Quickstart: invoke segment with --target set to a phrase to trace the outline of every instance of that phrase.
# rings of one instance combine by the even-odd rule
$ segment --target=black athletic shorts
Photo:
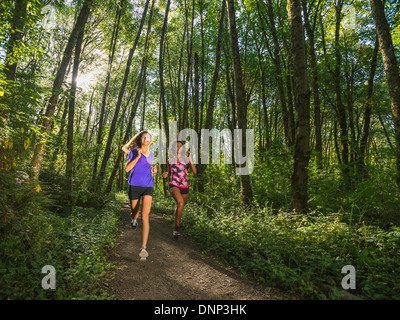
[[[169,189],[168,187],[169,191],[172,187],[175,187],[179,189],[181,194],[188,194],[189,192],[189,188],[182,188],[172,184],[169,184]]]
[[[136,200],[145,195],[153,196],[153,187],[145,187],[135,186],[129,185],[129,199],[132,200]]]

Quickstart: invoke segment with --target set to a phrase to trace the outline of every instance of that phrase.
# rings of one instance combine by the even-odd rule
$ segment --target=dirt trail
[[[215,257],[202,253],[200,246],[190,239],[183,235],[176,241],[172,239],[172,222],[153,212],[150,215],[150,234],[147,248],[150,256],[144,261],[140,261],[138,255],[140,244],[141,222],[136,230],[131,229],[129,215],[130,211],[129,204],[125,204],[121,210],[122,220],[120,231],[122,235],[110,255],[109,260],[118,267],[117,271],[112,271],[114,280],[109,273],[107,283],[108,293],[118,300],[249,300],[275,300],[288,299],[277,290],[258,285],[229,266],[218,261]]]

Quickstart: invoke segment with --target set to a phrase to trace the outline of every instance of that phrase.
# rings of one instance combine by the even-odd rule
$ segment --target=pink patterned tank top
[[[187,188],[189,187],[188,183],[187,168],[188,167],[186,162],[185,161],[181,161],[177,163],[172,161],[173,162],[169,162],[171,173],[171,179],[170,184],[174,185],[181,188]]]

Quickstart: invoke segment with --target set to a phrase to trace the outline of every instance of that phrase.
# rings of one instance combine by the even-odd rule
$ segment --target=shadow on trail
[[[147,249],[150,254],[146,261],[140,261],[138,255],[141,242],[141,223],[139,218],[139,227],[133,231],[130,226],[130,209],[129,204],[125,204],[121,210],[120,238],[114,249],[110,251],[109,261],[118,267],[117,271],[110,271],[114,275],[109,274],[108,278],[114,278],[107,281],[108,293],[116,299],[126,300],[228,300],[253,299],[257,300],[272,299],[282,299],[282,295],[271,289],[260,286],[249,280],[232,268],[220,262],[213,257],[202,253],[202,248],[196,243],[183,235],[177,240],[173,240],[172,235],[173,222],[167,220],[161,215],[150,212],[150,231]]]

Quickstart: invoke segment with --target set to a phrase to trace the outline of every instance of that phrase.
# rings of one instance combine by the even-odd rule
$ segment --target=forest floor
[[[136,230],[132,230],[130,224],[130,208],[128,203],[121,208],[121,223],[119,231],[121,235],[115,246],[110,252],[108,260],[117,268],[111,270],[106,276],[105,286],[109,295],[118,300],[284,300],[293,299],[277,289],[261,285],[255,282],[212,255],[203,252],[201,247],[189,238],[182,235],[175,241],[172,236],[172,221],[154,212],[150,212],[150,231],[147,249],[149,253],[147,261],[140,261],[138,254],[141,242],[141,224],[139,219],[139,226]]]

